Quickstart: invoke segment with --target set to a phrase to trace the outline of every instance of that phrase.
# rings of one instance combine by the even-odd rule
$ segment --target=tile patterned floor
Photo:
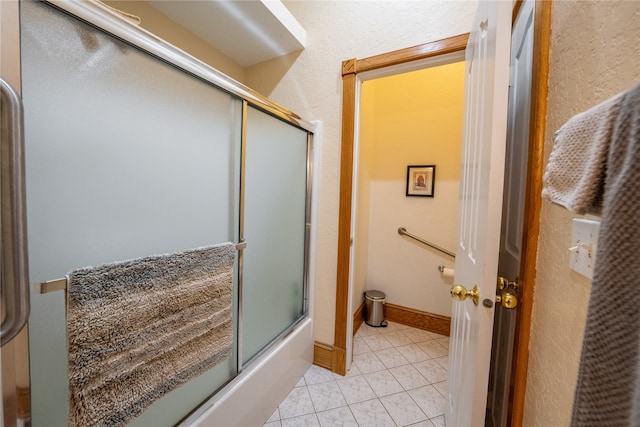
[[[263,427],[303,427],[320,426],[324,427],[353,426],[367,427],[376,426],[408,426],[425,427],[444,426],[444,415],[449,337],[390,322],[387,328],[373,328],[363,323],[356,335],[354,343],[354,359],[350,371],[343,378],[315,365],[311,367],[266,423]]]

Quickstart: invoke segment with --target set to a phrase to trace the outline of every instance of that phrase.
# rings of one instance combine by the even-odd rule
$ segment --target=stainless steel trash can
[[[364,292],[365,300],[365,323],[374,327],[386,327],[387,323],[384,319],[384,313],[383,309],[386,301],[386,296],[383,292],[375,290],[369,290]]]

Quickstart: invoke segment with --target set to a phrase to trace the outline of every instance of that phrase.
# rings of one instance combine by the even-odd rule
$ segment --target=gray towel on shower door
[[[160,255],[75,270],[68,274],[67,307],[68,367],[70,404],[68,421],[70,426],[123,426],[140,414],[158,398],[215,366],[230,356],[232,349],[232,282],[235,248],[231,242],[167,255]]]

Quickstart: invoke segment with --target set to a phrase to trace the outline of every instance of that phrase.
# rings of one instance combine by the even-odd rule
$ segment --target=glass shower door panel
[[[61,278],[72,269],[157,254],[164,254],[238,239],[241,102],[224,92],[42,3],[22,2],[21,30],[29,245],[31,281],[36,283]],[[33,294],[30,332],[33,426],[66,426],[67,412],[65,293]],[[132,425],[173,425],[237,373],[237,357],[235,353],[229,360],[162,398],[135,420]]]
[[[307,173],[307,133],[258,110],[250,107],[248,111],[246,134],[244,213],[244,234],[247,244],[243,260],[242,323],[242,361],[247,362],[305,314],[305,221]]]

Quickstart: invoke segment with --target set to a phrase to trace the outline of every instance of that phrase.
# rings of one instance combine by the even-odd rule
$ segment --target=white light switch
[[[572,232],[572,237],[570,250],[569,265],[571,269],[592,280],[597,248],[597,242],[600,222],[591,220],[579,219],[573,219]]]

